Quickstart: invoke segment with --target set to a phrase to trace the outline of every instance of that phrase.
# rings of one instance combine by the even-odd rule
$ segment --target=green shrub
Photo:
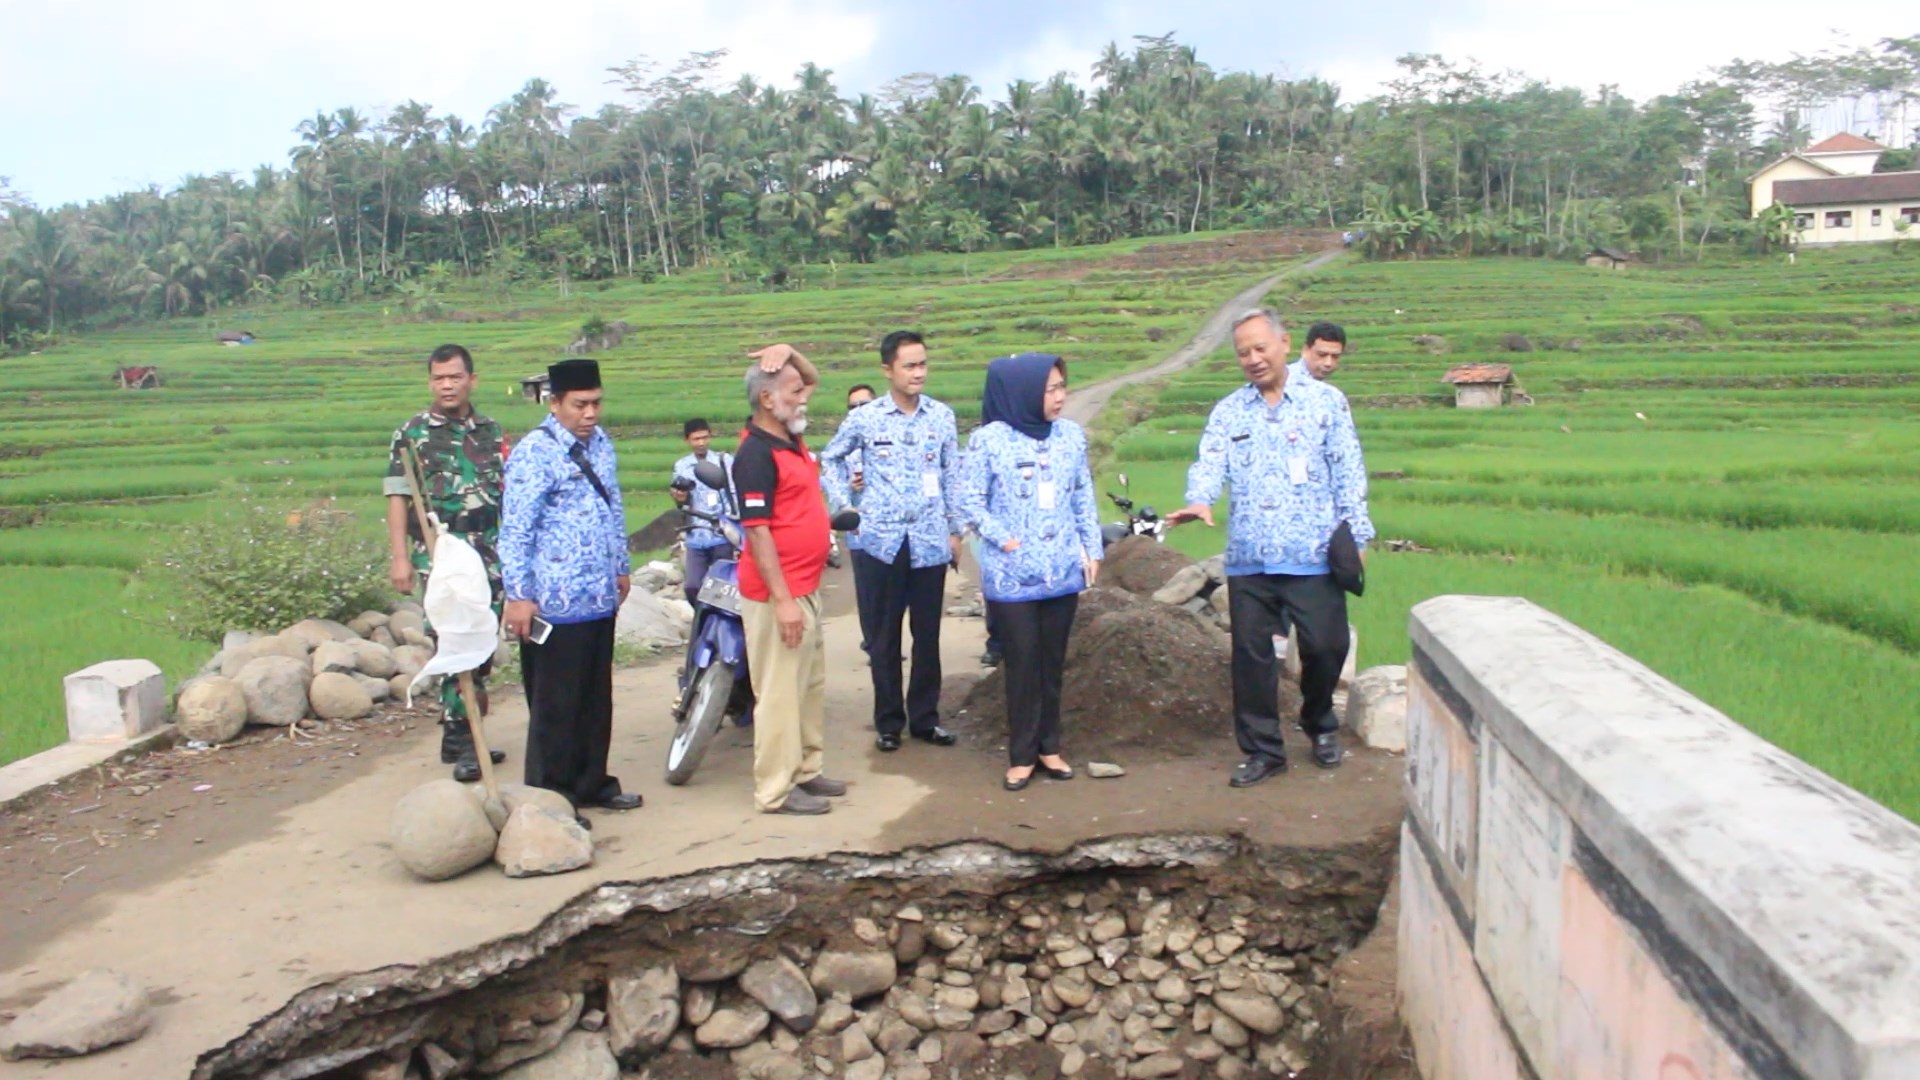
[[[153,578],[177,628],[189,636],[217,640],[225,631],[237,629],[275,631],[306,618],[345,618],[364,610],[385,606],[392,598],[382,551],[354,528],[350,514],[328,509],[294,511],[247,502],[230,514],[181,530],[165,552],[141,571]]]

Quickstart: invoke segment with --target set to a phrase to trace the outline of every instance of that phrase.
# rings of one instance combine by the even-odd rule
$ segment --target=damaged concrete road
[[[360,972],[427,965],[541,928],[555,912],[605,882],[645,883],[737,864],[928,847],[955,840],[985,840],[1019,850],[1059,853],[1086,838],[1152,832],[1243,833],[1256,844],[1333,849],[1371,837],[1392,837],[1402,813],[1400,759],[1355,749],[1337,772],[1301,769],[1247,792],[1228,790],[1224,780],[1235,755],[1227,717],[1220,718],[1218,753],[1176,760],[1128,759],[1123,780],[1038,785],[1015,795],[999,790],[1003,750],[909,746],[894,755],[872,750],[870,696],[854,618],[843,614],[828,621],[830,767],[855,786],[826,818],[759,816],[750,806],[750,733],[727,730],[691,785],[672,789],[659,780],[674,676],[670,661],[624,671],[617,675],[613,771],[648,797],[645,809],[622,815],[594,814],[595,865],[571,875],[510,881],[490,866],[437,885],[412,880],[386,848],[388,816],[400,795],[443,772],[427,730],[412,750],[364,759],[361,772],[324,794],[284,811],[240,842],[173,865],[62,912],[49,933],[1,945],[0,1012],[18,1011],[79,971],[109,965],[140,978],[154,993],[154,1026],[140,1042],[58,1065],[61,1079],[187,1077],[202,1054],[231,1043],[303,991]],[[982,642],[978,620],[949,619],[942,634],[951,703],[965,696]],[[501,693],[488,729],[517,770],[524,742],[525,708],[517,693]],[[52,1076],[52,1065],[0,1065],[0,1076]],[[838,610],[849,607],[850,585],[837,575]]]

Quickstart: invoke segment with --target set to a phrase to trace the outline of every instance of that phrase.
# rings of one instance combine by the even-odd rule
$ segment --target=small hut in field
[[[523,398],[529,402],[544,403],[551,399],[550,381],[548,374],[542,373],[522,378],[521,383],[521,390]]]
[[[1624,269],[1633,260],[1631,255],[1617,248],[1602,246],[1595,246],[1584,259],[1585,266],[1614,270]]]
[[[1497,408],[1508,403],[1514,380],[1511,366],[1503,364],[1478,363],[1454,366],[1444,375],[1442,381],[1454,385],[1456,392],[1456,407],[1461,408]]]
[[[116,369],[115,380],[122,390],[153,389],[160,387],[159,367],[155,366],[121,366]]]

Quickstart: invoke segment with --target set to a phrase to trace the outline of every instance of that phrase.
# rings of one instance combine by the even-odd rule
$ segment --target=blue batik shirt
[[[1070,420],[1055,420],[1047,440],[1036,440],[1001,422],[978,428],[969,440],[960,488],[961,513],[980,536],[981,587],[985,599],[1000,602],[1034,601],[1075,594],[1086,589],[1084,561],[1101,558],[1102,544],[1084,431]],[[1003,551],[1006,541],[1017,538],[1021,544],[1016,552]]]
[[[1224,397],[1213,409],[1201,440],[1199,458],[1189,471],[1186,496],[1188,504],[1213,505],[1228,484],[1232,500],[1226,550],[1226,572],[1230,575],[1272,574],[1313,575],[1328,573],[1327,544],[1339,521],[1348,521],[1357,543],[1363,547],[1375,534],[1367,509],[1367,476],[1358,438],[1345,394],[1325,382],[1295,378],[1289,373],[1279,405],[1269,406],[1256,388],[1249,384]]]
[[[889,393],[850,411],[821,455],[823,484],[830,509],[836,513],[853,505],[847,459],[857,453],[863,457],[864,490],[860,502],[860,551],[891,565],[903,544],[910,544],[912,568],[940,567],[953,559],[949,538],[965,529],[954,494],[959,479],[960,457],[954,414],[946,404],[922,395],[913,414],[904,412]]]
[[[1288,374],[1287,378],[1290,383],[1296,379],[1309,382],[1314,382],[1318,381],[1309,369],[1304,357],[1293,360],[1287,367]]]
[[[675,480],[686,480],[692,482],[693,488],[688,494],[688,506],[694,510],[710,514],[723,514],[727,512],[726,500],[723,492],[701,483],[694,474],[695,465],[702,459],[692,453],[677,460],[673,470]],[[724,546],[728,543],[724,536],[706,525],[696,524],[686,532],[686,546],[695,549],[707,549]],[[705,459],[715,461],[730,477],[732,465],[731,455],[721,451],[709,451]]]
[[[617,579],[632,573],[613,443],[598,427],[584,444],[550,416],[514,448],[507,461],[499,549],[506,597],[510,600],[533,600],[541,617],[553,624],[579,623],[614,615],[619,605]],[[608,491],[611,501],[603,500],[581,469],[570,459],[568,449],[583,444],[586,459]]]

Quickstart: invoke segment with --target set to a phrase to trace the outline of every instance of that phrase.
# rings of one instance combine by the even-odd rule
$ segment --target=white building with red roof
[[[1920,171],[1875,173],[1875,166],[1888,148],[1861,136],[1841,132],[1799,152],[1789,153],[1749,177],[1752,216],[1756,217],[1778,202],[1792,208],[1801,243],[1810,245],[1889,240],[1900,237],[1903,224],[1920,239]]]

